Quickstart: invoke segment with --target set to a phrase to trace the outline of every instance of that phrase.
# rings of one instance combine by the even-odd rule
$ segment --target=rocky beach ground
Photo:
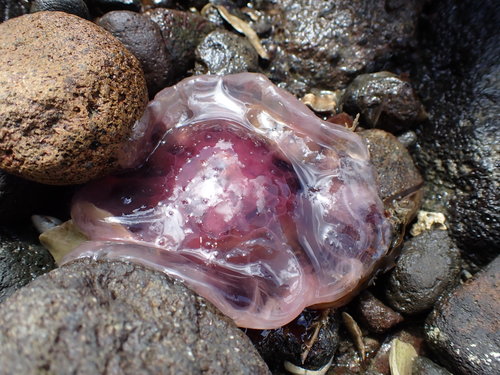
[[[222,1],[188,0],[0,0],[0,374],[376,374],[500,374],[499,289],[500,200],[499,43],[500,5],[494,1],[410,0],[344,0]],[[184,284],[148,267],[123,261],[80,259],[58,267],[49,251],[41,245],[31,216],[42,215],[69,221],[72,197],[82,184],[120,170],[123,157],[119,150],[157,92],[190,76],[206,74],[225,75],[243,72],[260,73],[310,106],[320,118],[349,127],[363,138],[377,174],[377,190],[391,225],[394,241],[377,277],[346,304],[335,309],[307,310],[284,327],[270,330],[241,329]]]

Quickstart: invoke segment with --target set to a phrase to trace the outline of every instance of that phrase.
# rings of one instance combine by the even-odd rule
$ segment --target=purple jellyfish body
[[[244,73],[225,77],[213,76],[191,77],[158,93],[134,129],[132,138],[124,149],[120,162],[128,171],[87,184],[76,196],[72,208],[73,221],[91,240],[66,257],[65,261],[84,256],[128,259],[153,267],[185,281],[187,285],[206,298],[242,327],[266,329],[279,327],[291,321],[307,306],[335,306],[346,302],[360,286],[371,277],[388,250],[390,242],[390,226],[384,215],[383,205],[377,194],[376,181],[367,149],[359,136],[341,126],[322,121],[298,100],[259,74]]]

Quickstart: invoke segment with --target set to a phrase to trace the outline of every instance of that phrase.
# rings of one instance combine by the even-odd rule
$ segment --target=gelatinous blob
[[[73,220],[84,233],[92,239],[67,257],[66,261],[83,256],[123,258],[143,263],[180,278],[242,326],[262,329],[275,328],[290,322],[307,306],[335,306],[346,302],[361,284],[369,279],[388,250],[390,239],[390,227],[384,216],[383,205],[377,195],[376,183],[366,147],[358,136],[343,127],[320,120],[303,104],[259,74],[243,73],[224,77],[210,76],[192,77],[160,92],[149,105],[144,116],[136,125],[132,139],[125,147],[120,163],[130,171],[88,184],[76,195],[72,210]]]

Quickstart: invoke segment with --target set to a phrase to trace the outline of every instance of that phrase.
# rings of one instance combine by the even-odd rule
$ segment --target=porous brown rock
[[[147,102],[147,91],[143,73],[137,59],[116,39],[109,33],[92,23],[75,16],[60,12],[40,12],[12,19],[0,25],[0,168],[17,175],[39,182],[58,185],[82,183],[110,172],[117,168],[117,152],[122,141],[126,139],[134,122],[140,117]]]

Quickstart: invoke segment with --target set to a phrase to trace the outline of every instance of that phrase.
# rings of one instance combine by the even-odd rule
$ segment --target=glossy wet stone
[[[194,71],[198,74],[215,74],[220,75],[244,72],[254,72],[259,70],[258,63],[258,55],[246,38],[224,30],[215,30],[206,36],[196,49],[197,64]]]
[[[135,166],[146,155],[144,151],[162,140],[154,152],[138,170],[89,184],[76,198],[72,211],[73,220],[94,243],[85,244],[67,259],[82,256],[127,257],[183,278],[192,288],[211,301],[240,325],[253,328],[275,328],[293,320],[305,307],[315,305],[329,306],[345,304],[385,261],[391,236],[366,147],[358,136],[344,127],[321,121],[304,105],[261,75],[246,73],[222,77],[212,76],[193,77],[159,93],[136,128],[136,139],[125,148],[122,165]]]
[[[426,118],[426,113],[410,82],[390,72],[383,71],[383,72],[364,74],[359,75],[350,83],[342,97],[342,102],[343,110],[354,115],[360,113],[363,125],[386,130],[396,133],[400,133],[405,130],[412,128],[416,123],[420,122]]]
[[[143,13],[158,25],[162,34],[167,53],[172,63],[174,76],[180,78],[184,76],[186,72],[194,67],[195,57],[195,49],[205,36],[215,29],[215,25],[199,15],[187,12],[171,9],[158,8],[151,9]]]
[[[349,0],[330,2],[318,0],[287,0],[274,3],[273,32],[269,38],[264,40],[265,45],[274,50],[269,70],[272,79],[283,84],[296,95],[302,96],[313,88],[324,89],[336,89],[345,87],[358,74],[375,70],[383,65],[390,66],[392,61],[413,48],[417,19],[424,1],[414,0],[398,6],[388,7],[385,1],[359,0],[355,1]]]
[[[386,297],[389,304],[399,311],[408,314],[416,314],[431,309],[439,297],[454,287],[459,281],[459,275],[461,268],[461,261],[459,252],[449,237],[446,230],[427,231],[405,242],[404,246],[395,268],[390,273],[385,284]]]
[[[57,269],[37,279],[0,305],[0,346],[1,374],[60,373],[96,374],[115,373],[135,375],[143,373],[158,374],[269,374],[268,370],[249,340],[231,321],[220,314],[213,306],[178,282],[174,282],[164,274],[122,262],[98,262],[82,260]]]
[[[83,0],[35,0],[30,3],[30,13],[33,13],[43,11],[60,11],[76,15],[82,18],[89,19],[90,17],[88,8],[86,4]]]

